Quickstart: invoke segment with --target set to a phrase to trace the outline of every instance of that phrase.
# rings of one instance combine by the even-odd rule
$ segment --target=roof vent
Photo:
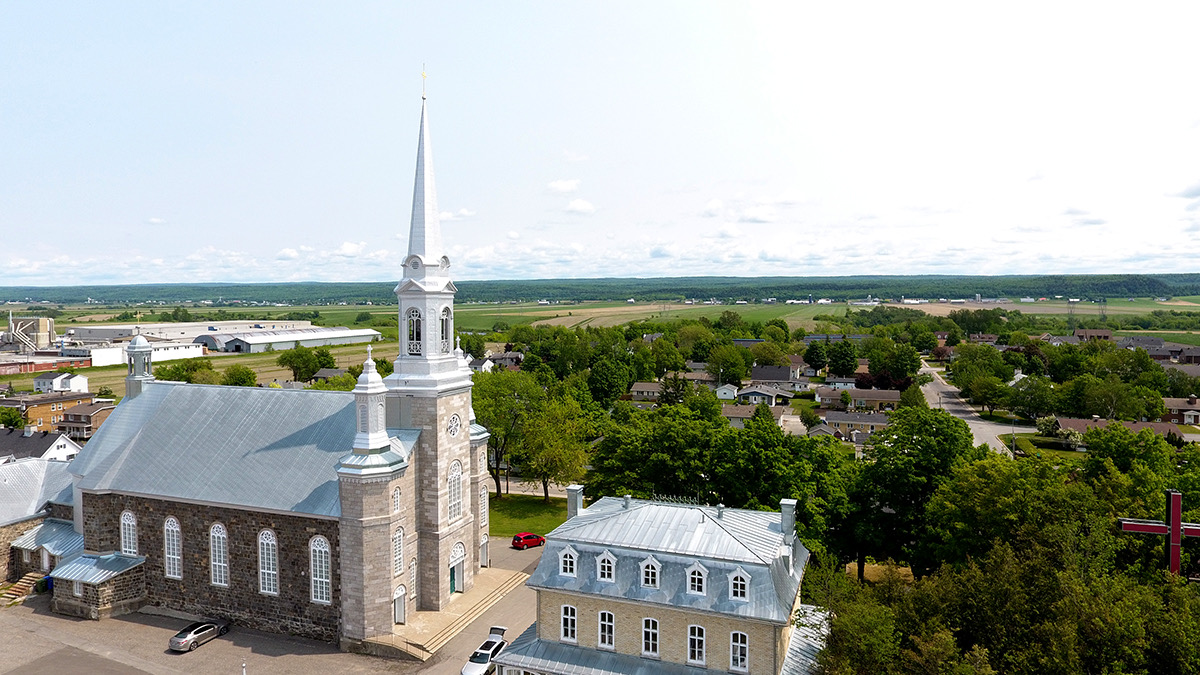
[[[27,426],[24,428],[23,435],[25,437],[32,437],[34,430],[31,426]]]
[[[722,518],[723,512],[726,506],[722,503],[718,503],[716,507],[716,515],[718,519]]]
[[[631,494],[626,494],[623,498],[623,505],[625,509],[628,509],[631,503]]]

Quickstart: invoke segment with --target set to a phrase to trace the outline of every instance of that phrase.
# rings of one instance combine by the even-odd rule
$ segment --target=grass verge
[[[567,504],[565,498],[551,497],[549,503],[545,503],[540,495],[508,494],[498,499],[493,496],[489,504],[489,536],[495,538],[510,539],[514,535],[521,532],[529,532],[544,535],[567,520]]]

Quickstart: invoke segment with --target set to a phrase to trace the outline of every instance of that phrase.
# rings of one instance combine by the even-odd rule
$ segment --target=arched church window
[[[181,579],[182,573],[181,529],[178,520],[174,517],[168,517],[164,523],[164,573],[167,578]]]
[[[451,350],[451,339],[453,331],[451,321],[451,310],[447,307],[442,310],[440,323],[441,349],[442,353],[449,353]]]
[[[137,555],[138,546],[137,535],[137,523],[136,516],[128,511],[122,513],[120,520],[120,529],[121,553],[129,555]]]
[[[266,594],[277,595],[279,591],[278,576],[278,552],[276,535],[270,530],[263,530],[259,535],[259,572],[260,592]]]
[[[422,320],[420,311],[415,308],[410,308],[407,314],[407,353],[411,355],[420,355],[422,351],[421,343],[422,339]]]
[[[228,586],[229,578],[228,539],[226,527],[219,523],[215,523],[210,529],[210,580],[213,585],[220,586]]]
[[[365,433],[369,431],[368,418],[368,407],[364,404],[359,406],[359,433]]]
[[[311,601],[324,604],[331,602],[331,551],[329,543],[324,537],[316,536],[310,541]]]
[[[403,528],[399,528],[392,534],[393,562],[393,575],[397,577],[402,575],[405,568],[404,563],[403,548],[404,532]]]
[[[456,460],[451,464],[448,475],[448,519],[452,521],[458,519],[462,514],[462,487],[463,479],[461,463]]]

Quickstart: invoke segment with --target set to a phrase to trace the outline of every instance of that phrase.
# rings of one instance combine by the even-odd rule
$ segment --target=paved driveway
[[[102,675],[130,673],[176,674],[183,673],[239,675],[245,662],[247,675],[309,673],[429,673],[433,675],[457,675],[471,652],[483,642],[491,625],[509,626],[508,637],[515,638],[536,619],[536,594],[523,584],[487,611],[429,661],[421,663],[341,653],[334,644],[234,627],[228,635],[203,645],[194,652],[179,654],[166,650],[167,639],[187,622],[163,616],[136,613],[102,621],[78,619],[50,613],[48,595],[31,597],[22,605],[0,610],[0,672],[28,674],[55,673],[86,673]],[[490,552],[492,565],[507,569],[532,571],[541,555],[541,548],[518,551],[498,546]]]

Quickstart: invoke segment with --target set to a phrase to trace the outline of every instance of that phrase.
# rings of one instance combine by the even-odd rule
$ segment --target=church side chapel
[[[71,465],[73,525],[66,533],[83,537],[83,549],[63,559],[54,570],[53,611],[97,619],[151,605],[231,620],[238,625],[338,642],[353,650],[371,638],[403,633],[405,621],[415,610],[439,611],[472,588],[482,565],[487,566],[486,430],[473,422],[471,369],[454,340],[454,287],[440,233],[426,108],[423,96],[408,254],[397,288],[400,347],[393,374],[382,379],[369,355],[353,392],[245,388],[154,381],[149,343],[139,335],[128,346],[127,396]]]

